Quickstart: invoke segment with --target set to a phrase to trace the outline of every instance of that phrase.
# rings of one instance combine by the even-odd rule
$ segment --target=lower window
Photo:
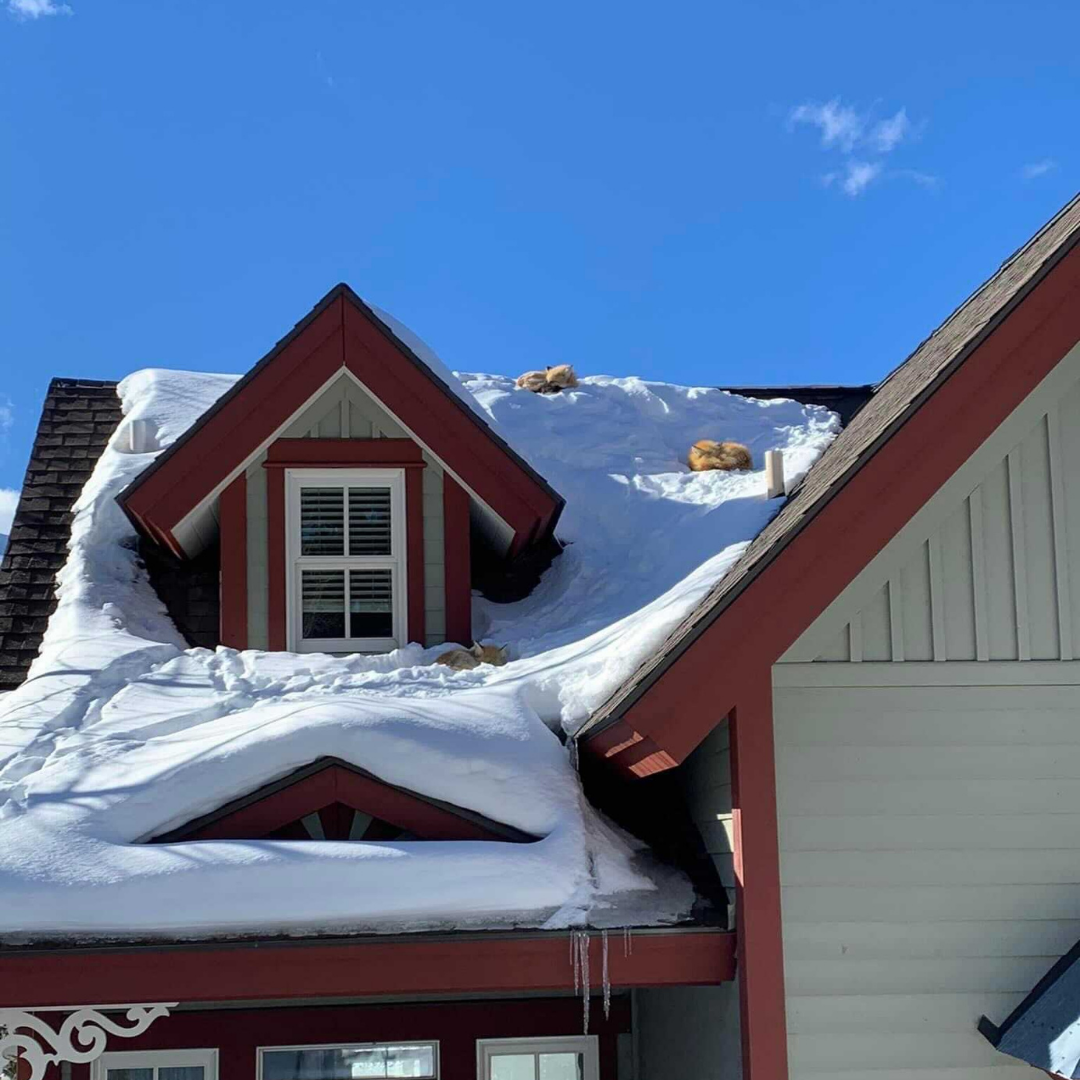
[[[217,1080],[217,1050],[143,1051],[106,1053],[93,1063],[91,1075],[93,1080]]]
[[[434,1042],[416,1043],[356,1044],[320,1046],[271,1047],[259,1049],[259,1080],[353,1080],[357,1078],[423,1078],[433,1080],[438,1077],[438,1044]]]
[[[482,1040],[478,1042],[478,1080],[598,1080],[598,1057],[597,1040],[593,1035],[576,1037],[531,1039],[527,1040],[509,1039]]]

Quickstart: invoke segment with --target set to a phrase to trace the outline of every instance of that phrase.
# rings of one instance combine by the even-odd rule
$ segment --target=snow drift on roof
[[[690,474],[681,462],[690,443],[704,436],[747,442],[759,464],[766,449],[784,449],[790,475],[805,471],[837,430],[831,412],[786,401],[756,402],[712,390],[601,376],[583,379],[579,390],[549,397],[516,390],[504,376],[462,375],[460,384],[499,432],[568,498],[559,536],[569,545],[529,599],[506,606],[478,600],[473,624],[484,637],[510,646],[512,663],[457,673],[431,663],[444,647],[408,646],[388,655],[343,657],[186,649],[138,564],[131,527],[114,497],[235,381],[235,377],[144,370],[120,383],[124,419],[76,506],[69,559],[59,578],[59,604],[28,682],[0,702],[0,935],[132,935],[366,929],[665,922],[686,914],[692,899],[688,883],[649,865],[647,853],[601,820],[585,801],[555,727],[572,732],[711,587],[780,505],[765,500],[763,472]],[[352,762],[389,781],[541,836],[535,844],[469,842],[317,843],[210,841],[149,846],[139,843],[329,753]],[[154,449],[142,454],[125,452],[134,420],[146,421]]]

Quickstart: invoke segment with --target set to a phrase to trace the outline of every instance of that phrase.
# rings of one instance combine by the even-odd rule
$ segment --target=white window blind
[[[288,477],[292,614],[290,644],[295,651],[385,651],[405,642],[405,551],[404,478],[401,470],[290,470]]]

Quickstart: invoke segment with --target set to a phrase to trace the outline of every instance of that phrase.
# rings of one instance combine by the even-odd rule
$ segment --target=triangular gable
[[[394,839],[532,841],[533,837],[517,829],[390,784],[341,759],[326,756],[280,779],[179,827],[151,838],[154,843],[227,839],[267,839],[390,840]]]
[[[770,667],[1080,340],[1080,198],[1076,198],[953,314],[882,386],[808,473],[798,490],[703,602],[592,718],[582,736],[587,747],[635,775],[647,775],[677,765],[744,696],[758,699],[768,691]]]
[[[181,556],[189,553],[176,528],[215,498],[263,447],[344,370],[451,473],[478,503],[506,525],[511,555],[550,537],[563,505],[563,499],[470,408],[390,327],[345,284],[333,288],[303,321],[128,487],[119,500],[139,529]]]

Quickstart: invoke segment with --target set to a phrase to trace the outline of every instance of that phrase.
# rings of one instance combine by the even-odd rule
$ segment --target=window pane
[[[158,1080],[204,1080],[205,1072],[203,1066],[186,1066],[184,1067],[161,1067],[158,1071]]]
[[[491,1065],[490,1080],[536,1080],[535,1063],[535,1056],[531,1054],[501,1054],[490,1057]]]
[[[111,1068],[107,1070],[107,1080],[153,1080],[153,1068],[131,1068],[113,1069]]]
[[[412,1077],[431,1078],[435,1076],[434,1048],[430,1045],[409,1045],[405,1046],[370,1046],[351,1049],[341,1048],[277,1051],[263,1052],[263,1080],[354,1080],[360,1078]]]
[[[344,488],[303,487],[300,494],[301,534],[301,554],[305,556],[340,556],[344,554]]]
[[[307,639],[345,638],[345,628],[344,571],[313,571],[303,570],[302,575],[302,637]]]
[[[392,593],[392,570],[350,570],[350,638],[388,638],[393,636]]]
[[[386,1076],[391,1078],[402,1077],[432,1077],[435,1073],[434,1048],[430,1045],[386,1046]]]
[[[355,556],[387,556],[391,554],[391,493],[389,488],[354,488],[349,488],[349,554]]]
[[[352,1080],[353,1076],[371,1075],[352,1071],[351,1065],[344,1056],[349,1052],[336,1049],[315,1049],[311,1050],[270,1051],[263,1054],[263,1080]]]
[[[583,1076],[583,1060],[579,1053],[544,1053],[539,1056],[539,1080],[580,1080]]]
[[[345,1075],[358,1078],[383,1078],[387,1077],[386,1064],[386,1052],[384,1048],[367,1049],[340,1051],[343,1061],[348,1065],[348,1071]]]

